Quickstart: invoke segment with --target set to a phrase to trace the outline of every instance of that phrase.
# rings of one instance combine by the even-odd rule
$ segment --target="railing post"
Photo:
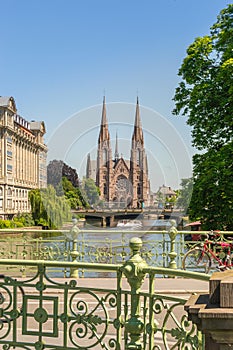
[[[169,264],[169,268],[176,269],[177,269],[176,259],[177,253],[175,250],[175,240],[178,232],[175,226],[176,222],[175,220],[170,220],[171,226],[168,232],[170,239],[171,246],[170,247],[170,252],[168,253],[170,260]]]
[[[77,226],[77,219],[73,219],[73,226],[70,231],[72,239],[72,250],[70,253],[73,262],[76,262],[77,257],[79,256],[79,252],[77,250],[78,246],[77,241],[78,235],[80,231],[78,227]],[[73,267],[71,268],[70,269],[70,277],[73,278],[78,278],[78,268]]]
[[[130,247],[132,254],[130,258],[124,264],[122,269],[124,273],[131,288],[131,311],[130,318],[126,321],[125,328],[130,335],[131,340],[127,345],[126,350],[142,350],[142,344],[140,340],[141,333],[142,333],[144,328],[144,324],[140,317],[140,303],[139,292],[145,276],[145,274],[143,271],[147,266],[146,262],[143,259],[140,254],[140,249],[142,246],[142,242],[140,238],[135,237],[130,240]]]

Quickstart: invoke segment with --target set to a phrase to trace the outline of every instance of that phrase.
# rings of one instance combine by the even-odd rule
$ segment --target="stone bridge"
[[[171,219],[175,219],[178,224],[181,220],[181,219],[184,214],[181,209],[120,209],[80,209],[78,210],[72,210],[73,214],[81,215],[85,217],[88,223],[94,223],[94,225],[99,226],[105,227],[107,226],[112,227],[116,226],[118,220],[127,219],[134,220],[132,219],[137,219],[141,220],[144,226],[152,226],[154,220],[159,219],[163,219],[167,220]]]

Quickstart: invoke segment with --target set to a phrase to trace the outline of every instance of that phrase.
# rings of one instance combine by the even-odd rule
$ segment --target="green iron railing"
[[[70,230],[24,230],[20,232],[19,230],[0,230],[0,259],[16,259],[58,261],[73,261],[95,263],[104,263],[117,264],[124,263],[130,255],[130,250],[128,245],[128,241],[134,234],[141,238],[144,244],[141,253],[148,264],[155,266],[175,268],[181,268],[183,256],[194,242],[186,242],[183,237],[191,231],[179,231],[173,226],[167,231],[130,231],[108,230],[79,230],[75,224]],[[92,277],[89,270],[87,274],[84,269],[79,269],[79,277]],[[28,274],[28,268],[21,266],[20,269],[23,275]],[[64,266],[64,270],[59,272],[61,276],[67,276],[67,270]],[[10,271],[14,270],[15,268],[11,267],[2,272],[12,275]],[[206,236],[207,231],[197,232]],[[51,267],[56,275],[55,267]],[[225,235],[233,233],[231,232],[226,232]]]
[[[202,349],[204,342],[196,328],[187,318],[183,306],[186,300],[172,296],[155,294],[155,284],[160,282],[155,276],[161,275],[200,279],[208,281],[209,275],[187,272],[175,269],[148,266],[140,253],[142,246],[140,238],[135,237],[130,240],[131,255],[123,264],[105,264],[74,262],[18,260],[6,259],[0,260],[1,269],[5,266],[11,267],[18,266],[31,268],[35,273],[29,278],[1,276],[0,283],[0,342],[4,350],[16,348],[40,350],[44,349],[71,350],[76,349],[85,350],[92,349],[141,350]],[[73,271],[74,275],[76,271],[83,269],[101,273],[110,273],[115,276],[106,280],[108,284],[98,285],[98,278],[87,279],[49,277],[50,268],[59,268]]]

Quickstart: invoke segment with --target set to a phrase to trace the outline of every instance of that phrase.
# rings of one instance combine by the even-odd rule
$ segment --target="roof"
[[[128,168],[130,169],[130,160],[124,160]]]
[[[114,172],[115,174],[120,173],[122,172],[121,168],[124,167],[127,171],[128,172],[129,172],[129,168],[124,159],[121,156],[121,158],[117,160],[116,164],[114,166]],[[121,175],[123,175],[122,173]]]
[[[45,126],[43,121],[31,121],[30,124],[30,129],[33,130],[38,130],[44,133],[45,133]]]
[[[194,221],[196,222],[192,222],[190,223],[185,225],[185,227],[190,226],[197,226],[201,225],[201,222],[199,221]]]
[[[11,96],[12,97],[5,96],[0,96],[0,107],[6,107],[12,109],[16,114],[17,110],[16,105],[14,98]]]
[[[9,101],[10,97],[6,97],[0,96],[0,106],[6,107],[7,106],[8,106]]]
[[[158,193],[162,193],[164,195],[176,195],[175,191],[172,190],[170,186],[168,186],[162,185],[164,186],[160,186],[157,192]]]

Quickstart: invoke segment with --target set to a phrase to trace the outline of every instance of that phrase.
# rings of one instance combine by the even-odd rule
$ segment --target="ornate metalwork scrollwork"
[[[155,344],[152,350],[162,350],[165,346],[165,349],[170,350],[184,349],[191,350],[195,350],[200,349],[200,345],[198,337],[197,332],[196,326],[194,325],[188,320],[187,315],[182,313],[183,312],[178,312],[178,308],[183,308],[183,304],[182,300],[178,301],[178,299],[173,297],[166,297],[164,301],[164,296],[155,295],[153,298],[153,310],[154,328],[150,323],[146,325],[146,332],[148,333],[149,337],[153,336],[153,341]]]

